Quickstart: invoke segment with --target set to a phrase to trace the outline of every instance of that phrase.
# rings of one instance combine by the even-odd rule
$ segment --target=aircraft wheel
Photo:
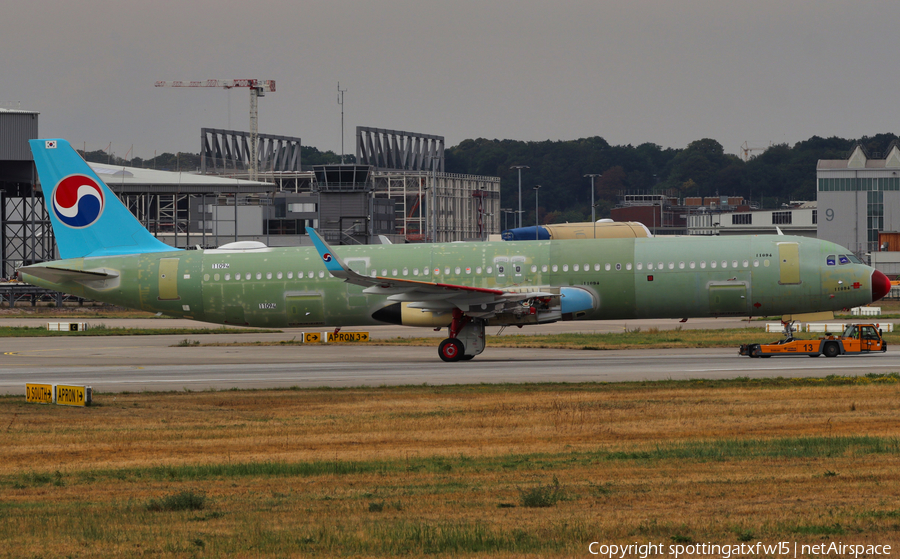
[[[823,353],[827,357],[836,357],[840,351],[836,343],[829,343],[825,345]]]
[[[471,360],[476,356],[474,355],[469,355],[463,354],[460,358],[460,360],[469,361],[467,360]]]
[[[884,342],[882,342],[882,347],[881,351],[884,352],[888,351],[887,350],[887,344]]]
[[[455,362],[460,360],[463,355],[463,347],[462,342],[455,338],[449,338],[442,341],[439,346],[439,355],[442,360],[446,362]]]

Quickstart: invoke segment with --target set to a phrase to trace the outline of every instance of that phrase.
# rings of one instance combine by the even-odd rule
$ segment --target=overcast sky
[[[30,0],[6,2],[0,10],[0,107],[39,111],[41,136],[62,137],[93,150],[112,144],[115,155],[124,156],[133,143],[136,156],[152,158],[154,151],[199,151],[200,127],[249,129],[248,90],[154,88],[155,80],[276,79],[277,90],[259,101],[260,133],[302,137],[303,144],[338,152],[341,148],[337,82],[345,89],[345,151],[354,154],[356,125],[443,135],[449,148],[467,138],[563,140],[599,135],[612,144],[654,143],[677,149],[705,136],[719,141],[728,153],[737,153],[745,140],[753,146],[797,142],[813,135],[849,137],[897,131],[895,49],[900,2],[889,0],[841,2],[825,0],[691,0],[569,1],[411,0],[355,1],[327,0],[179,1]]]

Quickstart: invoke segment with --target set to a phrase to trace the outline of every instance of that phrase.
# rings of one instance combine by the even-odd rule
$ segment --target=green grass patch
[[[181,491],[181,492],[165,497],[158,499],[152,499],[147,503],[146,508],[148,511],[155,512],[165,511],[169,512],[174,511],[196,511],[203,510],[206,505],[207,499],[204,494],[191,491]]]
[[[661,461],[707,462],[726,461],[750,461],[762,459],[813,459],[849,456],[857,458],[879,454],[900,455],[900,439],[892,437],[862,436],[841,437],[796,437],[765,439],[720,439],[708,441],[693,441],[614,450],[603,450],[560,453],[508,454],[485,457],[458,456],[392,460],[216,463],[211,464],[81,471],[66,475],[73,484],[91,484],[110,479],[129,481],[147,480],[180,482],[248,478],[343,476],[373,473],[380,475],[398,474],[409,471],[445,474],[449,472],[504,472],[520,470],[560,470],[576,465],[589,465],[613,461],[651,463]],[[39,486],[57,482],[56,474],[39,472],[1,478],[0,486]],[[564,492],[556,483],[541,487],[535,502],[560,500]]]
[[[145,328],[108,327],[102,324],[90,325],[85,331],[71,332],[48,331],[46,327],[16,327],[0,326],[0,337],[47,337],[70,336],[126,336],[149,335],[187,335],[210,334],[244,334],[277,333],[282,332],[278,330],[239,328]]]

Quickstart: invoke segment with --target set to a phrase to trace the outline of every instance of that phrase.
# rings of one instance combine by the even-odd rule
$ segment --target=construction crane
[[[259,154],[258,149],[258,97],[264,96],[265,92],[275,92],[275,80],[238,79],[234,80],[220,80],[212,79],[203,81],[155,81],[155,87],[215,87],[227,89],[238,87],[246,87],[250,89],[250,135],[249,176],[250,180],[256,181],[258,177]]]
[[[745,162],[749,161],[750,152],[755,151],[764,151],[769,148],[763,147],[750,147],[749,143],[746,141],[742,144],[741,149],[743,153],[743,158]]]

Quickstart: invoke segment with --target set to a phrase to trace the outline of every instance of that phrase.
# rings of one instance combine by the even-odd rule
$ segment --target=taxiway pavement
[[[23,394],[25,382],[90,384],[96,392],[191,390],[243,388],[380,386],[389,385],[544,382],[599,382],[707,378],[847,375],[900,371],[900,352],[849,357],[824,358],[795,357],[756,359],[737,356],[737,349],[625,350],[604,351],[490,348],[472,361],[449,364],[439,360],[436,347],[349,345],[175,347],[186,338],[204,343],[290,340],[299,336],[299,331],[287,330],[280,333],[28,338],[0,338],[0,393]],[[646,328],[656,321],[628,321],[627,325],[606,323],[574,323],[573,331],[619,331],[638,327]],[[375,337],[447,335],[429,330],[387,326],[367,329]],[[523,332],[544,333],[568,331],[569,322]],[[748,322],[733,319],[735,326],[724,326],[727,321],[719,319],[717,327],[740,327]]]

